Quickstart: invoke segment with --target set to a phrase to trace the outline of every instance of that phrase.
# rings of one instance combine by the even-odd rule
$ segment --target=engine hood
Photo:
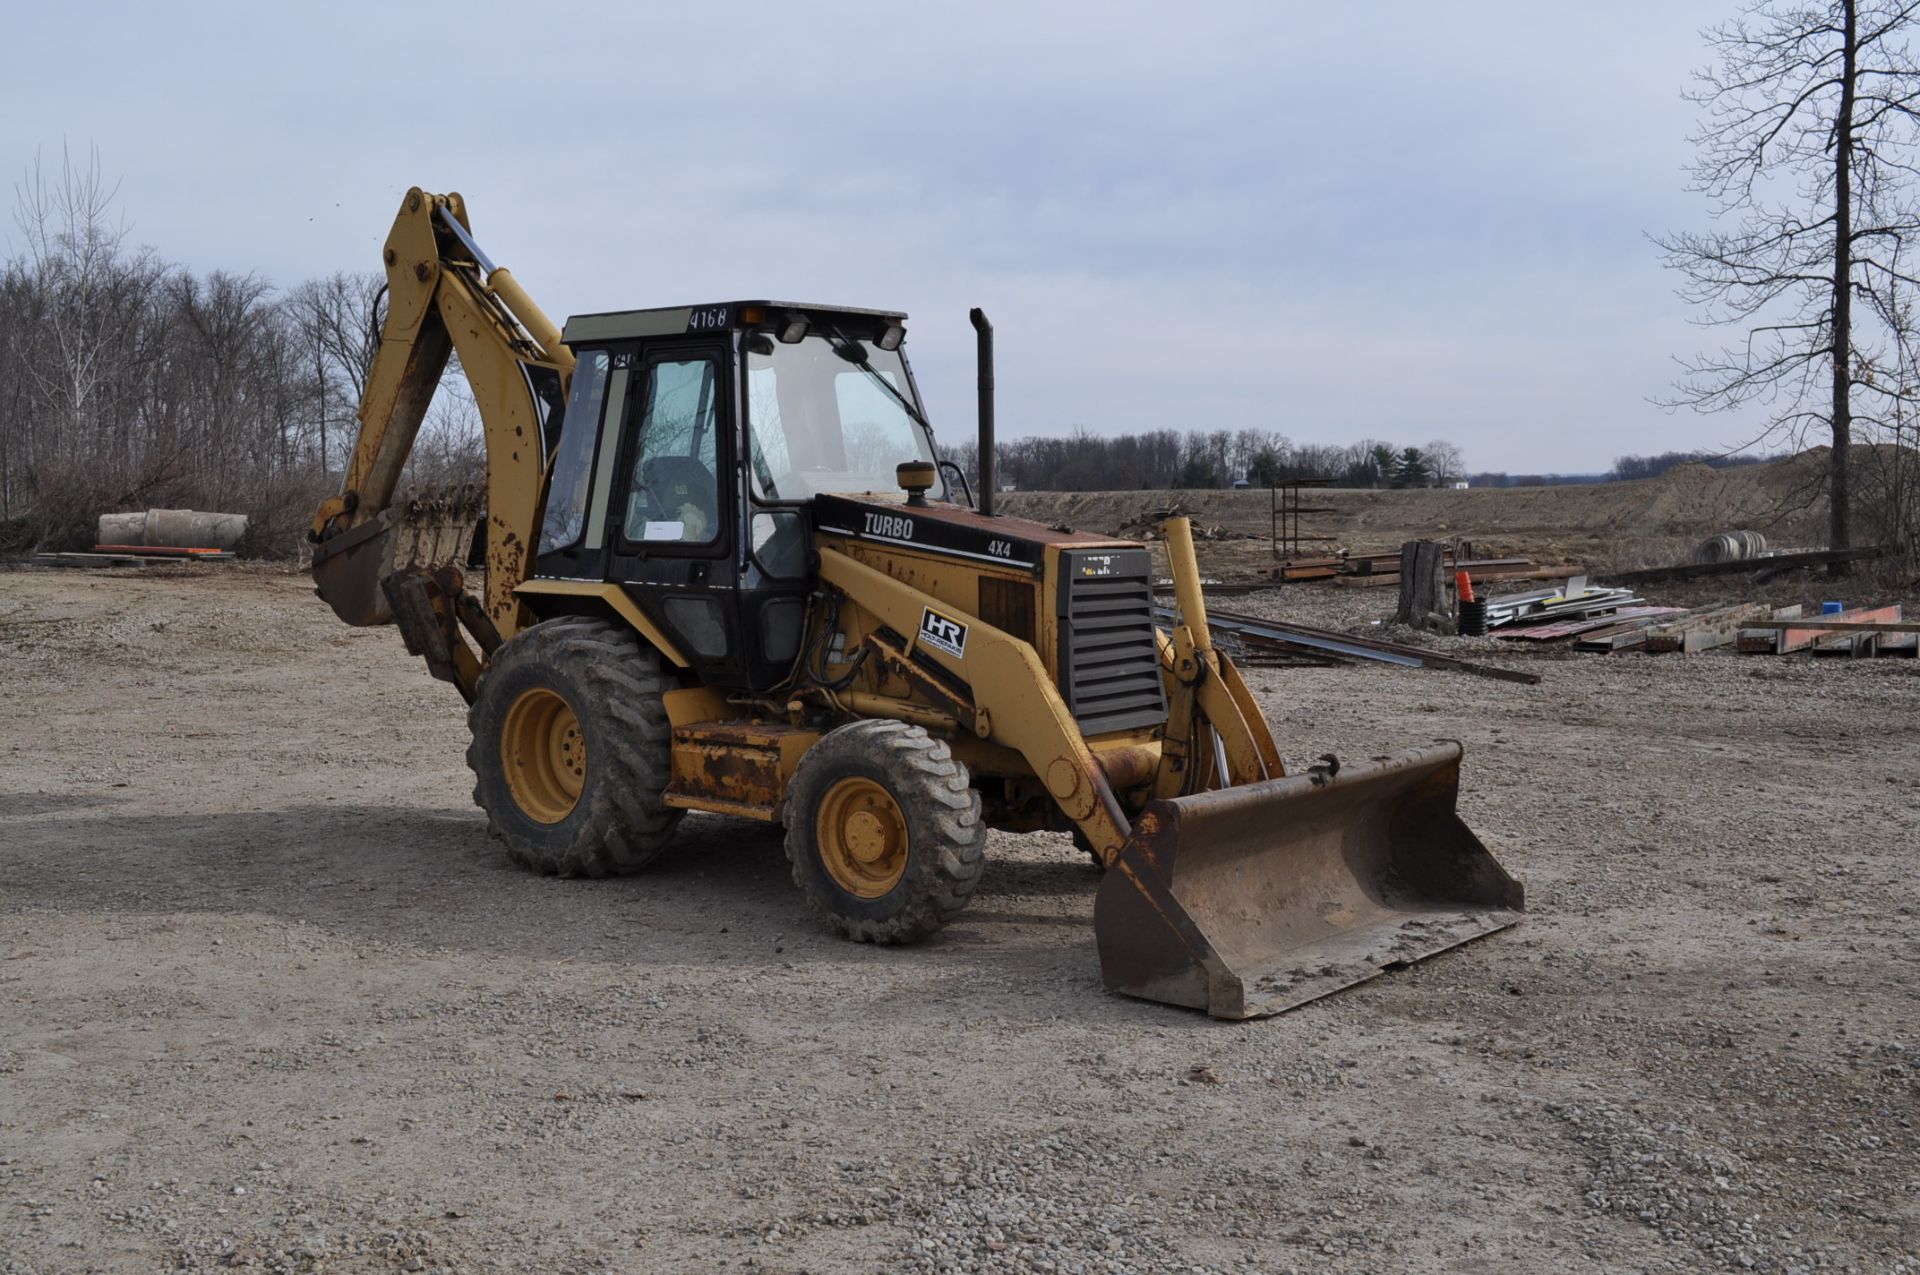
[[[1120,546],[1133,543],[1015,517],[985,516],[964,507],[937,502],[914,507],[896,501],[822,494],[813,501],[815,523],[819,532],[848,536],[852,539],[920,549],[1042,573],[1048,547]]]

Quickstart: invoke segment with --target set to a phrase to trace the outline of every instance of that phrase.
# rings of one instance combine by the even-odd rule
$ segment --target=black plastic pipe
[[[978,403],[978,466],[981,489],[977,512],[992,517],[995,512],[996,477],[994,427],[993,329],[982,308],[971,308],[969,318],[977,334]]]

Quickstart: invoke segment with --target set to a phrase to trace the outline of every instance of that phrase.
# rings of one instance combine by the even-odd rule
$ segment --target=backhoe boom
[[[575,361],[554,326],[510,274],[487,259],[471,236],[464,202],[458,194],[431,195],[416,187],[408,192],[385,245],[388,302],[379,345],[360,408],[358,437],[348,463],[341,493],[320,506],[310,532],[320,595],[351,625],[385,624],[396,618],[389,580],[396,570],[427,573],[463,565],[479,500],[457,496],[396,508],[396,492],[419,429],[452,353],[456,352],[482,418],[487,456],[484,612],[500,638],[512,637],[529,619],[514,590],[527,576],[542,505],[549,417],[560,410]],[[441,608],[449,618],[459,609],[447,598]]]

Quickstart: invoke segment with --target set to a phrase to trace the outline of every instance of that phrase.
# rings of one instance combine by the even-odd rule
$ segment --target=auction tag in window
[[[645,524],[642,539],[647,541],[664,540],[680,540],[684,538],[684,521],[668,520],[660,521],[648,520]]]

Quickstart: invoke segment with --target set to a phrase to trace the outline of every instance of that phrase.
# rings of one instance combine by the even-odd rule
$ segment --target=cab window
[[[623,527],[624,539],[640,543],[710,544],[718,538],[720,527],[716,397],[720,383],[717,361],[709,356],[654,361],[648,366],[639,435]]]
[[[561,436],[553,461],[546,511],[540,538],[540,554],[572,545],[580,539],[586,514],[594,449],[608,382],[609,357],[606,351],[596,350],[581,355],[573,376],[568,405],[561,426]]]

